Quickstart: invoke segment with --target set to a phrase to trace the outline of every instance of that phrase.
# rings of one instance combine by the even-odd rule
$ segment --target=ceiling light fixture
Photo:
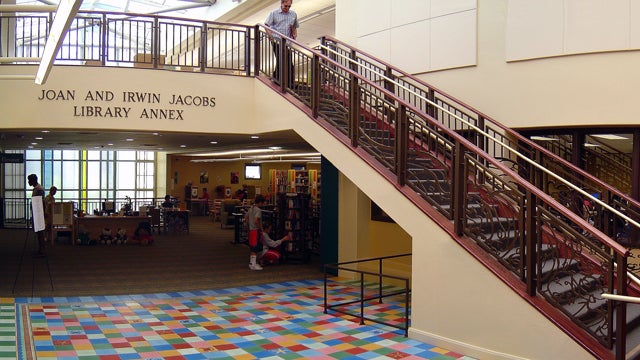
[[[275,154],[272,154],[256,155],[248,157],[258,159],[263,158],[276,157],[280,158],[287,157],[287,158],[292,157],[318,157],[322,154],[316,152],[314,153],[288,153],[273,155]]]
[[[241,150],[235,150],[216,152],[204,153],[192,154],[189,156],[207,157],[224,156],[235,155],[250,154],[267,153],[276,151],[277,150],[265,149],[245,149]]]
[[[536,141],[558,141],[558,139],[556,138],[547,137],[543,136],[531,136],[530,139]]]
[[[628,138],[626,137],[613,134],[596,134],[594,135],[590,135],[590,136],[604,139],[609,140],[627,140]]]

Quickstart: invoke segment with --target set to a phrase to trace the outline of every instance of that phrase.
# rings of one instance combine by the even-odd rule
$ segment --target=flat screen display
[[[257,180],[261,179],[261,165],[259,164],[245,164],[245,179],[257,179]]]

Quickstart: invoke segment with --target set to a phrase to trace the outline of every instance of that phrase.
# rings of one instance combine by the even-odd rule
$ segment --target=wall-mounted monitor
[[[245,170],[244,175],[245,179],[260,180],[261,178],[261,166],[260,164],[256,164],[250,163],[252,164],[245,164]]]

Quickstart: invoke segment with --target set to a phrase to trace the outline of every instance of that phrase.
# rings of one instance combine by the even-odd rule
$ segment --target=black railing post
[[[358,137],[360,118],[360,90],[357,78],[351,74],[349,85],[349,137],[351,141],[351,145],[354,147],[358,147]]]
[[[100,56],[101,66],[105,66],[107,61],[108,55],[107,49],[108,49],[107,43],[108,25],[107,14],[103,12],[102,16],[101,33],[100,39],[101,37],[100,52]]]
[[[476,130],[474,140],[475,138],[474,144],[481,149],[486,152],[488,152],[487,149],[487,140],[485,135]],[[486,132],[485,125],[486,127],[486,120],[484,116],[480,115],[479,114],[478,119],[477,127],[484,132]],[[486,165],[486,160],[485,163]]]
[[[435,105],[435,93],[433,89],[429,88],[427,92],[427,98],[429,101],[427,105],[426,111],[429,116],[437,120],[437,113]]]
[[[403,186],[406,184],[408,155],[409,144],[407,110],[405,105],[401,103],[399,110],[396,114],[398,115],[395,139],[396,143],[396,153],[395,166],[398,185]]]
[[[208,27],[206,22],[205,22],[202,27],[200,39],[200,50],[199,63],[200,72],[205,72],[206,65],[207,59],[207,49]]]
[[[320,38],[320,42],[321,48],[319,49],[321,54],[328,56],[327,51],[325,48],[326,47],[328,47],[326,38],[327,37],[323,36]]]
[[[405,297],[404,295],[405,303],[404,332],[404,337],[408,337],[409,318],[410,306],[409,294],[410,290],[409,280],[405,278]]]
[[[262,34],[260,31],[259,25],[255,25],[253,29],[254,33],[254,52],[255,56],[254,63],[254,75],[259,77],[260,73],[260,68],[262,55],[262,51],[265,47],[262,43],[263,39]]]
[[[364,325],[365,324],[364,319],[364,273],[360,273],[360,325]]]
[[[453,211],[454,230],[456,234],[463,235],[464,231],[465,206],[466,188],[466,181],[465,150],[460,142],[456,141],[455,143],[454,158],[454,163],[452,167],[452,181],[453,189],[451,198]]]
[[[381,258],[379,259],[378,260],[379,264],[378,269],[378,297],[379,303],[382,303],[383,293],[382,287],[383,285],[383,259]]]
[[[157,70],[159,63],[159,56],[160,52],[159,47],[159,17],[154,17],[152,32],[151,46],[152,46],[151,52],[152,60],[152,67]]]
[[[328,313],[328,288],[327,284],[328,278],[327,273],[328,275],[327,265],[326,263],[323,267],[324,273],[324,308],[323,313],[326,314]]]
[[[314,54],[311,60],[312,61],[311,66],[311,86],[310,103],[313,117],[316,118],[318,117],[320,104],[321,79],[320,72],[320,57],[316,54]]]
[[[524,240],[524,244],[520,246],[524,253],[524,259],[521,251],[520,272],[526,285],[527,293],[531,296],[535,296],[537,291],[537,263],[538,259],[537,254],[538,232],[539,230],[536,219],[537,205],[537,197],[528,190],[526,193],[526,207],[524,213],[525,218],[520,230],[520,235]]]
[[[615,306],[608,306],[609,309],[617,308],[615,322],[616,326],[615,333],[616,331],[615,337],[616,341],[615,346],[616,360],[622,360],[626,358],[626,345],[627,323],[626,317],[627,315],[627,303],[623,301],[618,301],[608,300]],[[627,296],[627,257],[617,254],[616,257],[617,268],[616,283],[616,295]],[[609,326],[610,330],[613,326]]]
[[[387,67],[384,73],[385,79],[383,79],[384,87],[385,89],[394,94],[397,96],[399,95],[395,92],[395,88],[393,78],[393,69],[389,67]]]
[[[251,76],[251,52],[252,48],[250,45],[252,36],[251,35],[252,28],[251,27],[247,27],[246,29],[245,27],[245,38],[244,42],[245,44],[244,49],[245,47],[244,61],[245,75],[247,76]]]
[[[278,40],[278,52],[277,57],[278,55],[277,63],[276,65],[278,69],[277,79],[280,84],[281,91],[284,92],[286,88],[286,82],[285,84],[286,77],[285,73],[287,68],[287,64],[285,64],[286,42],[284,38],[280,37]]]

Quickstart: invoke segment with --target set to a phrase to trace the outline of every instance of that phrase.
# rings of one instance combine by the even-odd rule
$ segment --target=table
[[[207,214],[208,206],[208,201],[204,199],[191,199],[190,208],[187,210],[190,210],[192,215],[195,216],[203,216]]]
[[[86,215],[82,217],[74,217],[74,224],[73,243],[75,244],[78,238],[79,232],[87,232],[90,240],[95,241],[100,241],[100,236],[105,228],[110,229],[111,235],[115,238],[118,229],[126,229],[126,234],[128,239],[132,239],[137,229],[141,226],[146,227],[150,230],[150,216],[104,216]]]

